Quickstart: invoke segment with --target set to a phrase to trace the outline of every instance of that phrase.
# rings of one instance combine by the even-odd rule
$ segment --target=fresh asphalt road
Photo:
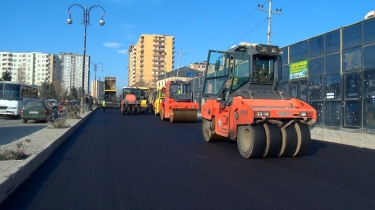
[[[375,205],[375,150],[366,149],[313,140],[307,156],[296,158],[245,159],[241,157],[238,151],[236,142],[204,143],[201,133],[201,122],[172,124],[167,121],[163,121],[149,113],[138,115],[121,115],[119,109],[108,109],[104,114],[99,108],[60,147],[11,195],[0,205],[0,209],[213,209],[373,209]]]

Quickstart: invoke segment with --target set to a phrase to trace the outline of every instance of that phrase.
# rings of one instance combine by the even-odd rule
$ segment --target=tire
[[[136,113],[136,109],[135,106],[131,106],[131,114],[135,115],[134,114]]]
[[[292,156],[296,156],[296,157],[305,155],[308,151],[310,147],[311,139],[310,129],[309,129],[308,125],[301,123],[295,123],[295,127],[294,125],[297,135],[297,148],[294,155]]]
[[[223,140],[226,138],[216,134],[214,134],[215,128],[215,119],[213,116],[212,120],[208,120],[203,118],[202,121],[202,132],[203,138],[205,141],[206,142],[211,142]]]
[[[294,123],[286,128],[284,127],[281,128],[282,138],[282,146],[279,155],[279,157],[289,157],[293,156],[296,152],[298,139],[297,140],[297,135]]]
[[[126,109],[123,105],[121,112],[122,112],[122,115],[125,115],[126,113]]]
[[[263,157],[277,157],[280,152],[282,144],[282,135],[280,129],[278,125],[269,123],[265,123],[263,126],[265,131],[266,137],[266,146],[265,153]]]
[[[239,127],[237,131],[237,143],[238,149],[241,155],[245,158],[256,158],[263,157],[264,153],[265,153],[266,143],[266,137],[264,129],[262,124],[258,125],[256,125],[250,126],[251,125],[239,126]]]
[[[160,109],[160,117],[161,121],[167,120],[166,119],[164,116],[164,109]]]
[[[27,120],[25,119],[23,119],[23,123],[27,123]]]
[[[140,113],[140,108],[138,108],[140,107],[136,108],[136,114],[139,115]]]

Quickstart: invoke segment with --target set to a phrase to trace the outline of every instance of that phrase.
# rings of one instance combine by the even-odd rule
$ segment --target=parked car
[[[51,102],[53,105],[57,107],[58,105],[57,106],[58,102],[56,99],[47,99],[47,101]]]
[[[62,101],[61,101],[58,106],[58,112],[61,113],[65,112],[66,106],[68,102]]]
[[[47,122],[53,118],[56,119],[58,116],[58,111],[56,107],[56,106],[51,105],[53,104],[48,101],[42,100],[28,100],[24,105],[24,106],[21,112],[21,118],[23,121],[23,123],[27,123],[27,121],[32,120],[37,121],[41,120]]]

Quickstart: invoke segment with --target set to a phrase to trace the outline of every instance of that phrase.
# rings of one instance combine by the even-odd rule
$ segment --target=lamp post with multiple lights
[[[82,23],[84,26],[84,39],[83,56],[82,75],[82,97],[81,101],[82,105],[82,114],[84,114],[84,101],[85,103],[84,96],[84,79],[85,71],[86,49],[86,37],[87,27],[90,23],[90,13],[93,8],[100,8],[104,11],[101,14],[101,20],[99,21],[99,25],[102,26],[105,24],[105,23],[103,19],[105,12],[104,8],[98,5],[91,6],[90,8],[86,7],[86,10],[82,5],[78,4],[72,4],[68,9],[68,13],[69,17],[67,20],[67,24],[72,24],[73,22],[71,18],[72,11],[71,13],[70,9],[75,6],[81,8],[83,12],[83,16]]]

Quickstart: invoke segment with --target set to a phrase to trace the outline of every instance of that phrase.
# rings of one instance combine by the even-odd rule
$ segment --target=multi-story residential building
[[[104,94],[104,81],[94,80],[92,81],[91,82],[91,96],[98,100],[100,100]]]
[[[139,84],[144,84],[150,87],[156,87],[159,75],[169,72],[174,68],[173,64],[174,54],[174,36],[160,35],[152,35],[142,34],[139,39],[137,43],[129,46],[128,52],[129,56],[128,65],[128,85],[133,86]]]
[[[72,53],[65,53],[61,52],[57,54],[57,56],[61,61],[59,68],[61,69],[61,73],[62,87],[66,90],[70,91],[70,87],[71,88],[75,87],[78,91],[82,86],[83,60],[83,55]],[[90,56],[86,55],[85,61],[84,76],[84,86],[85,94],[89,92],[89,73]]]
[[[189,67],[196,70],[203,71],[201,72],[205,71],[206,67],[206,61],[202,61],[204,62],[200,62],[192,63],[190,64]]]
[[[16,81],[32,85],[36,85],[40,86],[44,82],[51,83],[55,80],[60,80],[60,73],[59,68],[56,68],[56,57],[52,54],[37,52],[32,52],[28,53],[24,52],[20,53],[16,52],[0,52],[1,72],[9,71],[12,77],[12,81]]]

